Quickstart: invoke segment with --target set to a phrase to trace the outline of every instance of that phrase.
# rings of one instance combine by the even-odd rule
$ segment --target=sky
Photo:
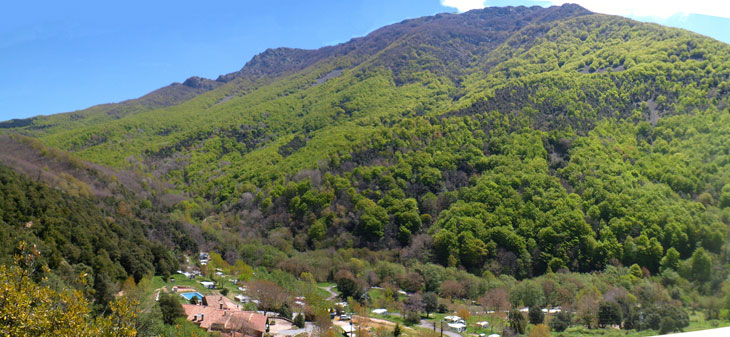
[[[564,1],[502,0],[307,0],[271,0],[267,1],[237,0],[218,1],[160,0],[93,1],[73,0],[60,1],[8,0],[0,13],[0,121],[83,109],[96,104],[115,102],[138,97],[173,82],[181,82],[192,75],[215,79],[219,75],[237,71],[253,56],[269,48],[281,47],[314,48],[345,42],[354,37],[362,36],[380,27],[407,19],[445,12],[459,12],[489,6],[522,5],[559,5]],[[688,29],[730,43],[730,2],[699,0],[688,1],[668,0],[575,0],[574,2],[596,12],[626,16],[634,19]]]

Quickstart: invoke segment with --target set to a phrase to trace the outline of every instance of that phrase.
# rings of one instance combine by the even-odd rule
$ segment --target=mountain
[[[386,259],[409,265],[437,265],[460,268],[476,275],[500,275],[524,279],[557,271],[592,272],[623,266],[620,282],[671,271],[673,285],[690,280],[703,295],[720,289],[727,275],[728,229],[730,222],[730,127],[730,45],[687,31],[590,12],[574,4],[555,7],[503,7],[412,19],[378,29],[364,37],[315,50],[272,48],[254,57],[240,70],[212,80],[196,78],[168,86],[135,100],[69,113],[1,123],[1,132],[78,158],[100,168],[136,175],[165,188],[138,191],[134,198],[159,201],[161,194],[184,196],[169,203],[171,218],[187,227],[196,243],[220,252],[231,263],[240,257],[253,266],[283,269],[298,277],[305,271],[318,281],[329,280],[345,258]],[[330,248],[340,249],[337,258],[326,255]],[[426,279],[423,290],[439,290]],[[685,292],[671,298],[687,302]],[[702,271],[697,261],[710,261]]]

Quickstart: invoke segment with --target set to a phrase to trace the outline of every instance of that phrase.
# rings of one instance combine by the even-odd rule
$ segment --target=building
[[[263,337],[266,331],[266,316],[250,311],[241,311],[235,303],[223,296],[205,296],[203,299],[203,305],[182,304],[188,320],[210,332],[216,331],[220,333],[224,336],[233,337],[245,336],[254,337]]]

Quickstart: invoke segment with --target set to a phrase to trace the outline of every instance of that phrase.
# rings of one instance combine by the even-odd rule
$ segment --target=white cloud
[[[441,5],[447,7],[456,8],[459,12],[463,12],[474,9],[479,9],[485,7],[485,0],[441,0]]]
[[[730,1],[724,0],[571,0],[567,1],[555,0],[545,0],[542,2],[554,5],[561,5],[565,3],[576,3],[594,12],[608,14],[639,17],[652,17],[665,19],[675,15],[684,16],[688,14],[700,14],[721,17],[730,18]],[[441,4],[446,7],[456,8],[460,12],[490,6],[490,0],[441,0]],[[514,1],[515,5],[530,3],[527,1]],[[506,1],[500,1],[501,6]]]

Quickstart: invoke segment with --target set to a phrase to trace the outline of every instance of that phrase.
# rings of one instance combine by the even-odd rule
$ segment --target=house
[[[210,289],[214,289],[215,287],[215,282],[207,281],[202,281],[200,282],[205,288]]]
[[[232,337],[236,336],[263,337],[266,331],[266,316],[259,314],[255,312],[226,309],[224,304],[220,301],[213,306],[209,305],[198,305],[182,304],[188,320],[210,332],[218,332],[222,335]],[[221,296],[205,296],[209,298],[203,301],[213,302]]]
[[[444,320],[448,321],[452,323],[459,323],[457,322],[462,321],[464,320],[460,317],[455,315],[450,315],[452,316],[446,316],[445,315]]]
[[[556,314],[561,312],[561,308],[559,307],[554,307],[556,308],[552,308],[548,310],[548,313],[551,314]]]
[[[385,316],[389,315],[389,314],[388,310],[383,308],[378,308],[380,309],[376,309],[372,310],[372,313],[380,315],[384,315]]]
[[[231,300],[224,296],[218,295],[208,295],[203,297],[202,304],[206,306],[216,307],[220,309],[229,310],[234,310],[240,307]]]
[[[172,289],[173,292],[192,292],[196,290],[194,289],[189,287],[179,286],[173,286]]]
[[[455,331],[460,333],[465,331],[466,329],[466,325],[463,323],[447,323],[448,327]]]

